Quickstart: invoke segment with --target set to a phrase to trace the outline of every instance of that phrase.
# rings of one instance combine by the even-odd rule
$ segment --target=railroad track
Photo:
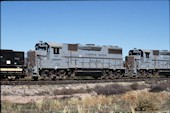
[[[0,81],[0,85],[53,85],[68,84],[80,84],[95,83],[107,83],[111,82],[109,83],[118,82],[133,82],[148,81],[159,81],[166,80],[170,80],[170,78],[145,78],[135,79],[123,78],[125,79],[121,79],[107,80],[102,79],[104,80],[64,80],[48,81],[50,80],[46,81],[48,80],[41,81],[43,80],[39,81],[30,81],[32,80],[26,81],[12,81],[2,80]]]

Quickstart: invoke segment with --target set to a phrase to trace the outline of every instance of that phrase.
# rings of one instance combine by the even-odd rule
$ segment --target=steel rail
[[[111,79],[105,80],[106,79],[98,80],[89,80],[91,79],[87,80],[59,80],[51,81],[47,80],[41,81],[43,80],[39,81],[35,81],[31,80],[27,81],[29,80],[25,81],[24,80],[22,81],[12,81],[2,80],[0,81],[0,85],[61,85],[66,84],[64,85],[73,84],[81,84],[96,83],[112,83],[116,82],[114,83],[119,82],[133,82],[148,81],[154,81],[152,80],[156,81],[169,80],[170,80],[170,78],[147,78],[133,79],[126,78],[122,79],[117,79],[109,80]]]

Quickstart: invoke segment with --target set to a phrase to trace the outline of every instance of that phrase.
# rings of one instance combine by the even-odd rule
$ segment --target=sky
[[[127,55],[129,50],[136,48],[139,49],[147,49],[166,50],[170,50],[170,39],[169,4],[168,0],[153,1],[155,0],[147,1],[133,1],[135,0],[129,1],[112,1],[42,1],[31,1],[33,2],[25,1],[16,1],[10,2],[5,1],[1,2],[1,49],[11,49],[19,51],[26,51],[33,50],[36,43],[40,41],[50,42],[67,43],[76,43],[85,44],[90,43],[98,45],[115,45],[123,48],[123,56]]]

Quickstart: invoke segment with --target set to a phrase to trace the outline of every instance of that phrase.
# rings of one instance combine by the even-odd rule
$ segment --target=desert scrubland
[[[43,113],[111,113],[130,112],[134,113],[139,112],[149,112],[170,113],[170,81],[158,81],[160,82],[152,81],[142,82],[131,83],[127,82],[113,83],[108,83],[86,84],[82,84],[60,85],[17,85],[13,86],[9,85],[1,85],[1,113],[28,113],[32,112]]]

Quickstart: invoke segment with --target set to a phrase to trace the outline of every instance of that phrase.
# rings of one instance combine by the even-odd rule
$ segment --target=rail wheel
[[[20,79],[20,77],[18,76],[16,76],[15,79]]]
[[[115,79],[116,77],[115,73],[113,71],[109,71],[109,78],[111,79]]]
[[[71,79],[77,79],[75,75],[76,75],[76,74],[75,70],[71,69],[70,68],[67,72],[67,77]]]
[[[72,70],[71,73],[71,77],[74,78],[75,78],[76,74],[75,70]]]
[[[8,80],[11,81],[16,80],[16,76],[7,76]]]
[[[147,72],[146,77],[148,78],[150,78],[154,75],[150,72]]]
[[[101,79],[108,79],[109,77],[109,73],[108,75],[109,71],[110,70],[103,70],[102,74],[103,74],[101,77]]]
[[[45,80],[47,77],[49,73],[49,71],[47,70],[43,70],[40,74],[42,80]]]
[[[155,77],[159,77],[159,70],[154,70],[153,73],[154,78]]]
[[[116,73],[117,78],[122,78],[124,76],[120,73]]]
[[[57,78],[61,80],[64,79],[66,79],[68,77],[65,70],[60,70],[58,73],[58,74]]]
[[[52,80],[56,80],[56,75],[54,70],[52,70],[49,75],[49,79]]]
[[[147,77],[147,73],[144,69],[141,74],[141,78],[146,78]]]
[[[141,71],[137,73],[137,77],[140,78],[142,78],[143,75]]]
[[[32,76],[32,78],[34,81],[38,81],[38,76]]]

